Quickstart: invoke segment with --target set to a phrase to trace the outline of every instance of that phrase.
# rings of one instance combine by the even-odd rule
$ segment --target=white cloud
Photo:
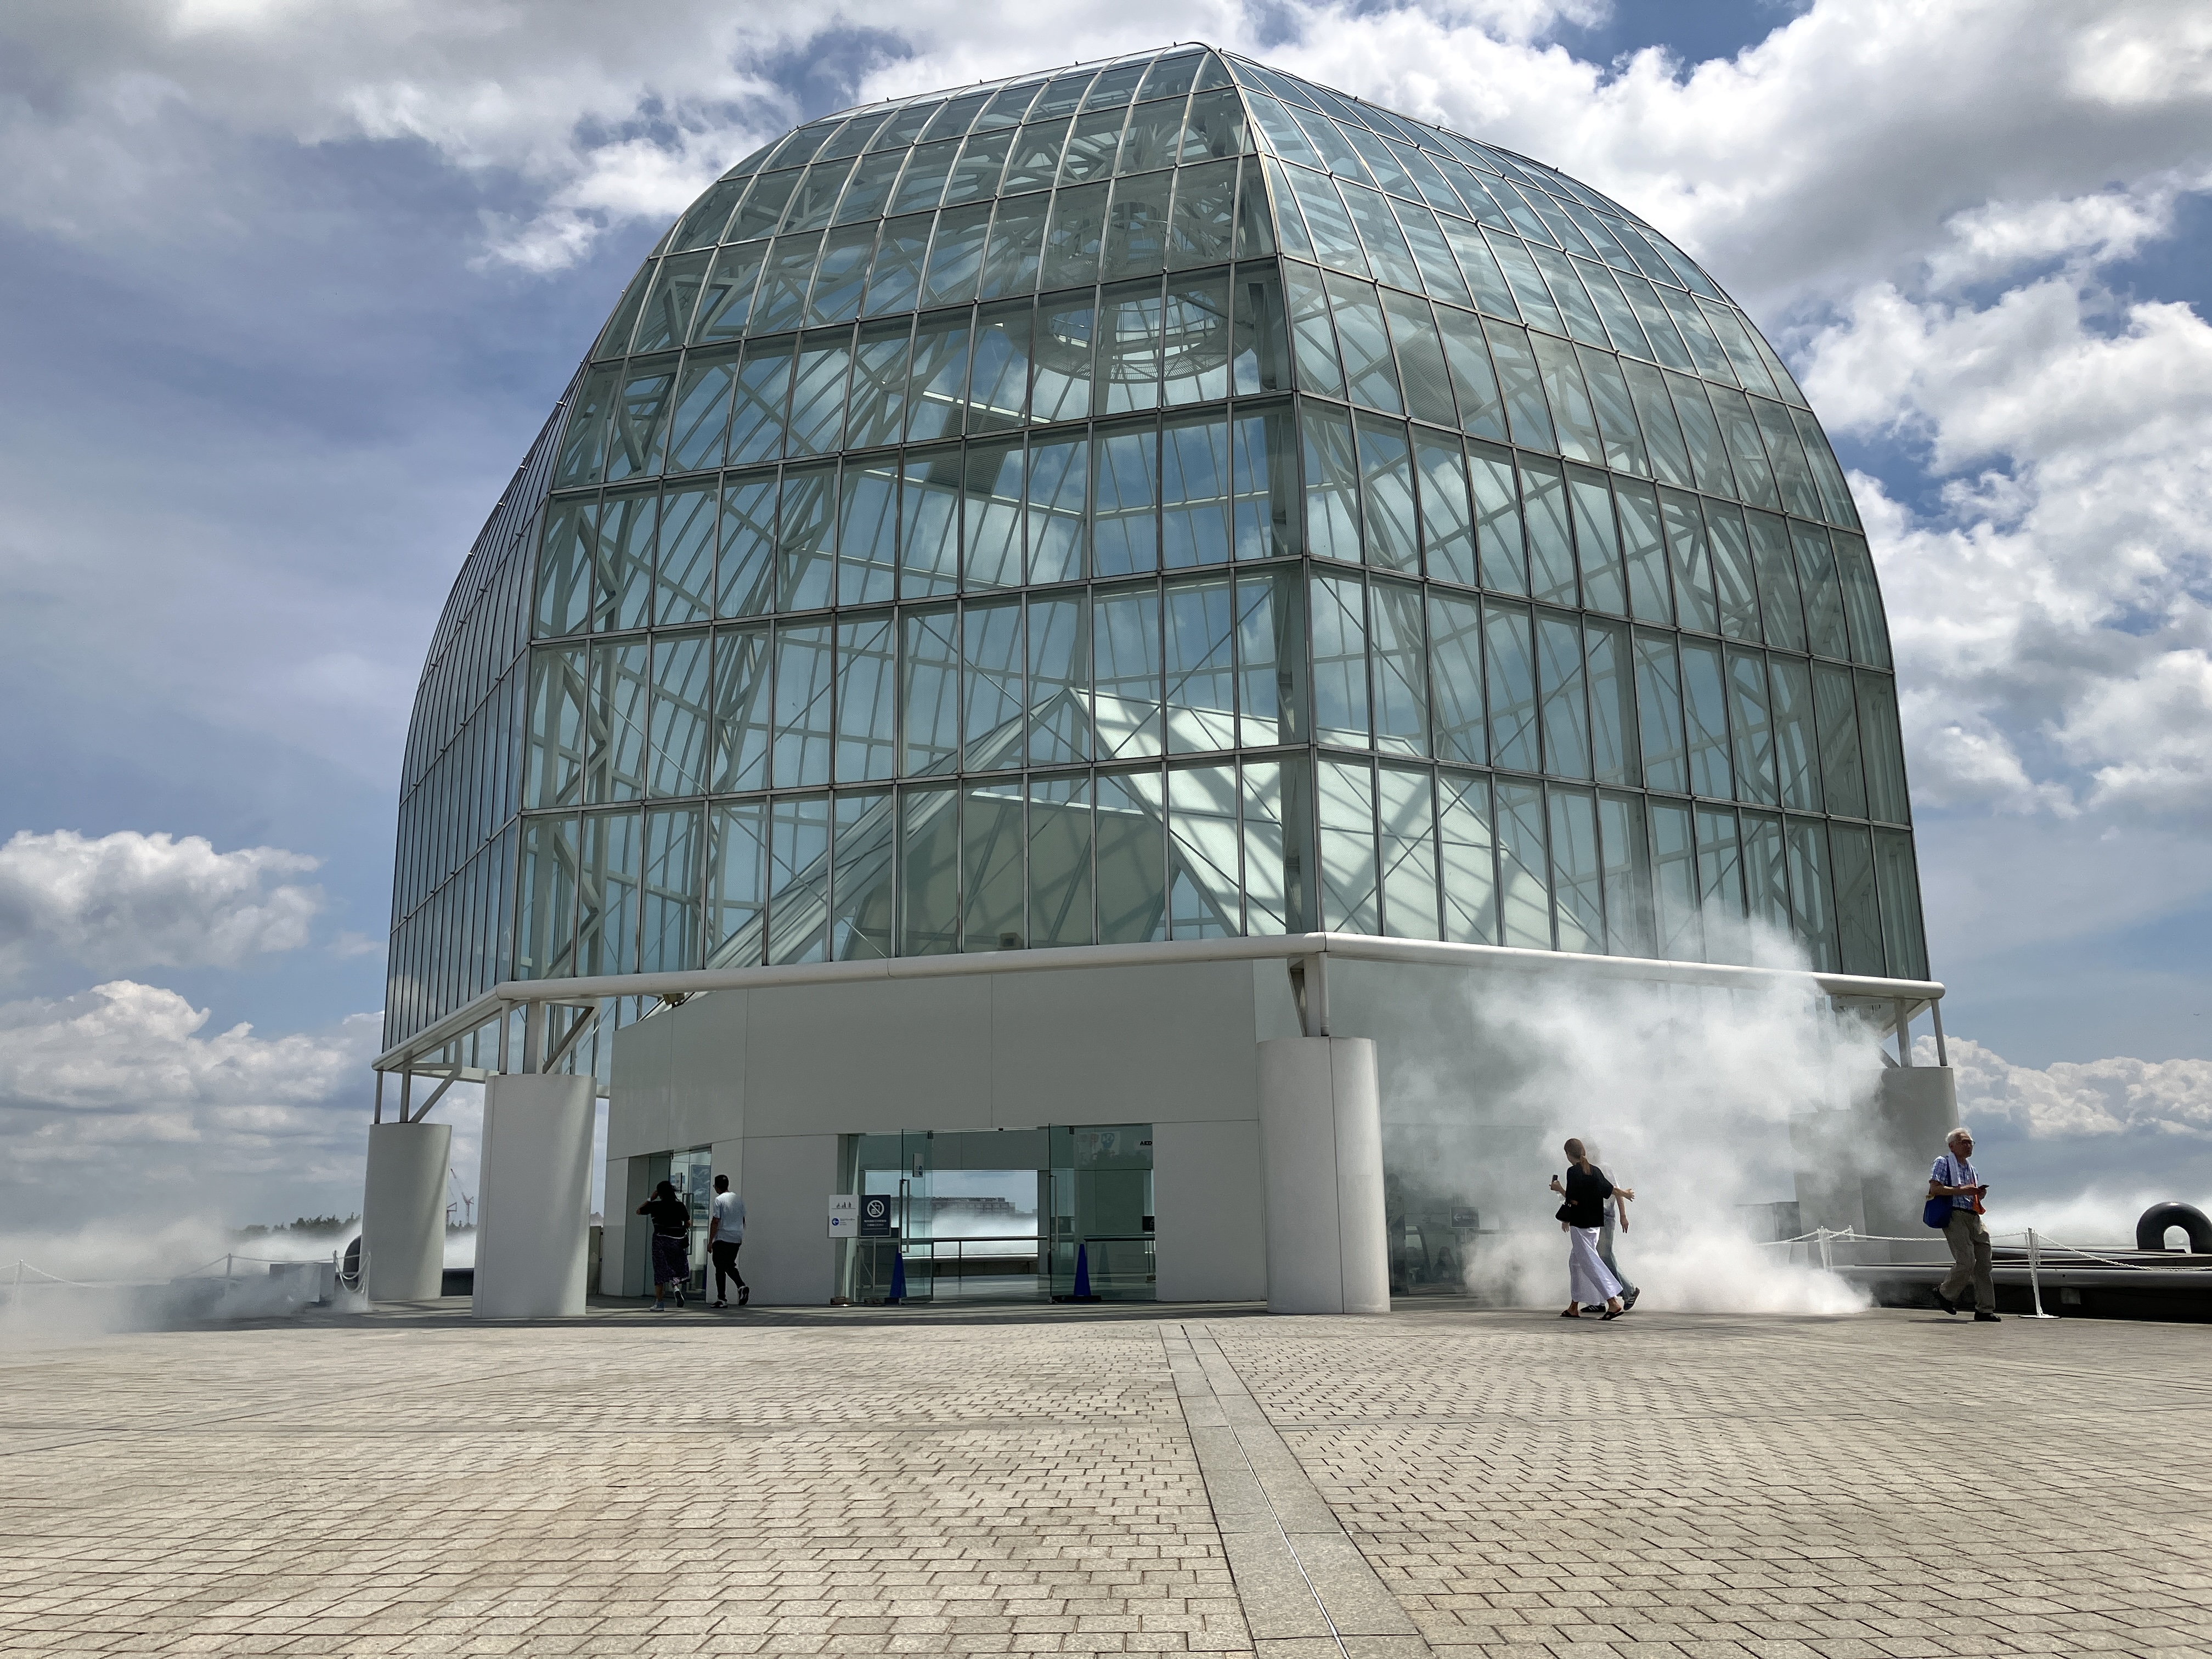
[[[2061,1140],[2142,1133],[2212,1143],[2212,1060],[2185,1058],[2158,1061],[2113,1057],[2085,1063],[2057,1062],[2041,1069],[2016,1065],[1970,1039],[1953,1038],[1948,1045],[1951,1064],[1956,1068],[1962,1121],[1997,1121],[2032,1139]],[[1924,1037],[1916,1047],[1916,1057],[1933,1064],[1933,1039]]]
[[[324,1031],[268,1038],[244,1023],[208,1034],[211,1015],[173,991],[125,980],[111,981],[70,997],[0,1003],[0,1189],[11,1218],[65,1214],[125,1182],[143,1194],[163,1193],[162,1212],[201,1214],[252,1189],[329,1195],[328,1200],[356,1208],[370,1083],[368,1064],[376,1052],[380,1016],[357,1014]]]
[[[307,942],[313,921],[324,907],[323,890],[290,879],[318,869],[319,860],[266,846],[218,854],[206,838],[123,831],[96,838],[60,830],[47,835],[21,830],[0,848],[0,975],[18,974],[37,957],[57,957],[103,970],[154,966],[235,966],[255,954],[295,950]]]

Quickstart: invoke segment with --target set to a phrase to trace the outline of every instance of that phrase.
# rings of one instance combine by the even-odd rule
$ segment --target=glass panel
[[[1042,243],[1048,216],[1049,198],[1041,195],[1000,204],[993,225],[981,275],[980,295],[986,301],[1002,295],[1028,294],[1036,288],[1042,255]]]
[[[711,966],[744,965],[762,961],[764,945],[763,925],[767,892],[766,801],[718,805],[710,810],[705,939],[707,960]]]
[[[1680,375],[1669,374],[1665,377],[1686,444],[1697,488],[1708,494],[1731,497],[1737,495],[1733,470],[1727,460],[1727,446],[1705,393],[1698,383]]]
[[[1540,368],[1544,392],[1559,429],[1559,448],[1567,457],[1596,465],[1606,465],[1607,453],[1595,422],[1595,410],[1572,347],[1540,333],[1528,337]]]
[[[1368,763],[1323,759],[1318,766],[1321,899],[1324,928],[1331,931],[1373,935],[1381,932],[1373,778]]]
[[[1021,605],[1018,599],[985,605],[969,604],[963,614],[963,690],[966,770],[982,771],[1021,765],[1025,702],[1023,684],[1024,653]]]
[[[1170,283],[1165,298],[1163,382],[1164,401],[1170,405],[1221,400],[1228,395],[1231,347],[1229,281],[1226,275]]]
[[[1680,642],[1691,788],[1693,793],[1714,799],[1729,799],[1735,793],[1729,754],[1728,731],[1720,647],[1686,638]]]
[[[1473,305],[1473,297],[1448,246],[1434,213],[1401,202],[1391,204],[1411,247],[1420,276],[1429,292],[1439,300],[1462,305]]]
[[[666,469],[673,473],[720,467],[725,455],[738,357],[733,349],[720,352],[693,355],[686,363],[670,424]]]
[[[538,650],[532,653],[522,805],[529,808],[573,805],[580,799],[585,754],[588,687],[586,677],[586,651],[580,647],[560,650]]]
[[[640,972],[688,971],[701,966],[701,887],[705,848],[700,807],[649,810],[645,819],[645,858]]]
[[[1707,392],[1718,422],[1741,499],[1753,505],[1778,508],[1782,502],[1747,399],[1740,392],[1723,387],[1707,387]]]
[[[1235,392],[1239,395],[1289,390],[1291,383],[1282,290],[1275,270],[1264,266],[1241,268],[1235,278],[1231,369]]]
[[[1024,799],[1018,779],[999,787],[963,791],[962,806],[963,922],[962,947],[964,951],[1020,950],[1026,945]]]
[[[651,601],[655,529],[658,509],[657,494],[649,489],[642,493],[611,496],[602,507],[594,579],[593,624],[596,632],[644,627]]]
[[[1599,855],[1594,799],[1587,791],[1554,787],[1548,791],[1552,872],[1559,950],[1596,954],[1604,951],[1605,933],[1602,910],[1602,868]]]
[[[1627,361],[1620,365],[1631,394],[1634,415],[1640,422],[1657,477],[1665,483],[1687,488],[1695,485],[1696,477],[1683,434],[1662,374],[1647,365]]]
[[[1635,311],[1610,270],[1595,264],[1577,263],[1575,269],[1593,300],[1617,350],[1640,357],[1656,357]],[[1679,366],[1687,368],[1686,357]]]
[[[1314,241],[1316,255],[1322,264],[1361,278],[1369,276],[1369,264],[1334,184],[1327,178],[1294,167],[1287,172],[1307,228]]]
[[[1416,459],[1419,472],[1421,538],[1426,571],[1431,577],[1473,586],[1478,583],[1474,523],[1471,514],[1464,451],[1460,444],[1417,434]]]
[[[1412,586],[1377,581],[1372,589],[1370,620],[1376,747],[1387,752],[1415,755],[1429,754],[1426,664],[1420,590]]]
[[[1490,246],[1478,229],[1458,220],[1446,218],[1438,222],[1469,286],[1475,307],[1483,311],[1512,323],[1521,322],[1521,313],[1511,289]]]
[[[786,207],[802,175],[796,167],[790,170],[761,173],[725,233],[727,240],[739,242],[770,234],[783,220]]]
[[[893,775],[896,751],[896,670],[894,635],[890,615],[885,613],[860,621],[841,623],[837,630],[836,775],[841,782],[888,779]]]
[[[963,310],[921,318],[916,325],[908,399],[908,441],[913,443],[960,433],[968,378],[971,314]]]
[[[1091,784],[1087,777],[1030,779],[1028,804],[1028,909],[1030,944],[1037,947],[1088,945],[1094,939]]]
[[[672,357],[644,372],[632,373],[624,382],[622,397],[615,406],[613,427],[606,458],[606,477],[611,483],[659,470],[658,454],[662,421],[674,380]]]
[[[1372,285],[1332,274],[1326,278],[1349,393],[1353,401],[1392,414],[1402,412],[1396,372],[1376,291]]]
[[[1236,579],[1239,676],[1240,741],[1249,747],[1302,742],[1306,727],[1305,645],[1299,583],[1293,570],[1241,573]]]
[[[1451,381],[1431,307],[1425,301],[1390,290],[1383,290],[1384,304],[1396,350],[1407,411],[1414,418],[1449,428],[1457,424]]]
[[[1623,627],[1590,618],[1583,622],[1591,714],[1591,733],[1595,776],[1601,782],[1632,784],[1641,782],[1640,750],[1627,632]]]
[[[1727,653],[1727,668],[1730,684],[1735,778],[1740,798],[1770,806],[1780,804],[1765,665],[1759,653],[1730,648]]]
[[[1085,513],[1088,486],[1089,441],[1079,437],[1059,442],[1036,445],[1031,449],[1028,478],[1026,520],[1031,582],[1038,583],[1073,580],[1084,574],[1088,522]]]
[[[1540,611],[1536,615],[1537,664],[1543,732],[1543,769],[1553,775],[1586,779],[1591,775],[1589,730],[1580,631],[1573,619]]]
[[[1606,793],[1599,796],[1598,809],[1608,954],[1648,957],[1654,950],[1651,872],[1643,797]]]
[[[1776,655],[1768,659],[1776,758],[1784,806],[1796,810],[1818,811],[1823,807],[1812,686],[1808,665],[1800,659]]]
[[[1423,290],[1420,274],[1397,217],[1384,196],[1350,179],[1344,179],[1339,188],[1367,252],[1373,272],[1379,280],[1417,293]]]
[[[831,629],[825,625],[796,627],[783,625],[776,630],[775,728],[771,755],[771,781],[777,787],[817,786],[829,782],[834,733],[831,719],[832,669]]]
[[[1704,932],[1696,866],[1692,811],[1687,805],[1652,799],[1649,804],[1650,829],[1652,840],[1655,897],[1658,926],[1658,954],[1663,959],[1693,962],[1705,960]]]
[[[1811,667],[1823,789],[1828,811],[1850,817],[1866,817],[1866,789],[1858,737],[1856,690],[1850,670],[1816,662]]]
[[[1170,231],[1170,196],[1175,175],[1168,172],[1153,172],[1120,179],[1115,185],[1107,223],[1102,277],[1108,282],[1158,271],[1164,268]]]
[[[1108,196],[1108,185],[1100,183],[1073,188],[1062,187],[1054,193],[1050,225],[1047,234],[1039,286],[1046,290],[1091,283],[1097,279],[1100,251],[1103,238]]]
[[[933,224],[932,215],[924,214],[886,222],[882,229],[869,278],[863,315],[876,316],[913,310],[917,305],[922,270]]]
[[[1370,745],[1367,643],[1363,584],[1357,577],[1316,576],[1311,582],[1310,630],[1316,734],[1319,742],[1364,748]]]
[[[1294,262],[1284,267],[1291,337],[1295,348],[1298,383],[1304,389],[1334,397],[1345,395],[1341,364],[1323,289],[1317,272]]]
[[[1856,529],[1860,526],[1844,475],[1826,438],[1809,411],[1799,409],[1791,415],[1814,475],[1822,504],[1822,515],[1833,524]]]
[[[1763,634],[1747,533],[1741,509],[1729,503],[1707,502],[1706,513],[1719,610],[1720,632],[1729,639],[1757,642]]]
[[[888,791],[848,792],[835,798],[833,811],[833,905],[830,920],[830,957],[836,960],[871,959],[890,957],[894,948],[892,866],[896,847],[894,800]]]
[[[789,337],[750,343],[738,373],[731,429],[728,460],[733,465],[769,459],[781,453],[784,442],[785,415],[796,346],[796,340]]]
[[[708,787],[712,704],[708,635],[702,633],[656,638],[653,642],[652,747],[649,782],[651,793],[658,797],[703,794]]]
[[[1747,514],[1761,599],[1761,615],[1767,644],[1800,653],[1806,649],[1806,637],[1793,556],[1784,521],[1768,514],[1753,512]]]
[[[714,647],[714,714],[712,788],[717,793],[766,787],[768,753],[773,729],[769,629],[760,627],[717,629]]]
[[[1226,261],[1231,255],[1236,221],[1235,208],[1239,161],[1231,159],[1182,169],[1176,179],[1173,211],[1168,240],[1166,264],[1171,269]]]
[[[1091,756],[1089,609],[1086,599],[1078,596],[1031,599],[1029,604],[1029,756],[1030,765],[1047,766],[1085,762]]]
[[[1099,775],[1097,779],[1097,882],[1099,943],[1139,943],[1165,936],[1164,832],[1161,775],[1157,770],[1140,773]]]
[[[1525,594],[1528,590],[1522,523],[1511,452],[1479,442],[1470,442],[1468,449],[1477,524],[1481,585],[1493,589]]]
[[[1826,826],[1816,821],[1791,818],[1785,821],[1791,903],[1792,932],[1807,950],[1815,971],[1836,972],[1838,961],[1832,900],[1828,884]]]
[[[863,325],[854,356],[846,442],[849,448],[864,449],[896,442],[903,420],[908,372],[908,344],[911,325],[907,319]]]
[[[1246,260],[1272,256],[1277,250],[1275,222],[1269,204],[1269,191],[1263,177],[1263,164],[1257,157],[1249,157],[1241,164],[1237,232],[1234,252],[1237,258]],[[1296,234],[1285,228],[1283,245],[1286,252],[1310,253],[1299,223]],[[1295,215],[1294,204],[1288,210]]]
[[[1435,709],[1436,750],[1439,757],[1481,766],[1487,761],[1483,707],[1480,609],[1474,601],[1431,592],[1429,602],[1431,674]]]
[[[1528,608],[1486,601],[1484,607],[1486,682],[1488,688],[1490,749],[1493,764],[1504,769],[1530,772],[1538,771],[1537,705],[1530,618]]]
[[[1306,539],[1309,550],[1318,557],[1355,562],[1360,559],[1358,473],[1350,421],[1343,410],[1309,403],[1302,409],[1300,422],[1305,456]]]
[[[711,249],[721,238],[736,204],[752,180],[750,173],[720,179],[689,208],[667,243],[671,250]]]
[[[1661,497],[1674,590],[1680,608],[1680,622],[1682,628],[1710,634],[1719,632],[1720,619],[1703,515],[1696,499],[1662,490]]]
[[[599,337],[590,355],[595,358],[622,356],[625,352],[654,268],[649,258],[635,274]]]
[[[1378,796],[1383,925],[1389,936],[1432,939],[1439,938],[1437,872],[1431,774],[1384,767],[1379,775]]]
[[[1168,902],[1170,933],[1176,939],[1218,938],[1243,933],[1239,866],[1238,785],[1234,764],[1174,769],[1168,774],[1169,839]]]
[[[1866,541],[1858,535],[1838,532],[1832,537],[1843,586],[1844,605],[1850,629],[1852,659],[1882,669],[1891,666],[1891,653],[1883,607]]]
[[[1094,408],[1103,415],[1156,408],[1159,395],[1163,300],[1158,283],[1105,289],[1100,306],[1097,379],[1094,384]]]
[[[900,791],[901,916],[900,955],[946,954],[958,949],[959,855],[958,796],[949,788],[909,789]]]
[[[1876,830],[1874,841],[1887,968],[1892,976],[1923,980],[1929,971],[1911,838],[1900,831]]]
[[[1200,419],[1185,417],[1165,423],[1163,450],[1162,564],[1169,569],[1223,562],[1231,557],[1229,505],[1231,446],[1229,422],[1223,418]]]
[[[546,512],[538,574],[538,590],[532,630],[539,637],[555,637],[586,631],[589,623],[597,545],[599,507],[595,498],[556,500]]]
[[[694,309],[704,283],[712,255],[706,251],[662,259],[639,319],[632,354],[643,354],[684,343]]]
[[[1605,475],[1577,467],[1566,469],[1585,605],[1591,609],[1620,615],[1627,609],[1626,582],[1610,490]]]
[[[1878,821],[1902,824],[1911,823],[1894,683],[1888,676],[1863,672],[1856,675],[1858,727],[1864,761],[1869,817]]]
[[[954,769],[958,750],[958,656],[956,616],[951,606],[938,610],[904,612],[902,618],[902,775],[910,776]]]
[[[1808,520],[1822,517],[1822,504],[1788,410],[1776,404],[1753,398],[1750,402],[1776,472],[1784,506],[1787,511]]]
[[[1887,966],[1871,851],[1870,833],[1864,826],[1832,823],[1828,827],[1842,969],[1845,974],[1881,975]]]
[[[835,574],[834,547],[835,516],[834,464],[825,464],[814,467],[789,469],[784,476],[778,525],[779,602],[782,611],[824,607],[831,603]]]
[[[975,295],[992,210],[988,203],[948,210],[940,213],[924,277],[922,306],[928,307],[968,303]]]
[[[819,230],[827,227],[854,164],[848,155],[820,159],[807,168],[793,194],[781,228],[787,232]]]
[[[1792,551],[1801,585],[1810,646],[1813,653],[1838,659],[1848,659],[1849,654],[1843,595],[1827,533],[1815,526],[1793,522],[1790,526]]]
[[[1158,511],[1159,495],[1158,429],[1149,421],[1113,429],[1102,425],[1092,438],[1091,467],[1094,493],[1091,525],[1093,574],[1113,576],[1158,568]]]
[[[1158,755],[1163,746],[1161,701],[1162,658],[1160,600],[1156,586],[1094,593],[1092,635],[1095,655],[1096,692],[1093,702],[1100,760]]]
[[[1532,325],[1558,336],[1567,331],[1550,295],[1525,246],[1510,236],[1492,234],[1485,238],[1505,277],[1522,316]]]
[[[1443,937],[1450,942],[1491,945],[1498,942],[1495,852],[1492,827],[1491,793],[1488,777],[1437,774],[1439,857],[1442,878]]]
[[[1285,762],[1245,762],[1242,769],[1242,820],[1246,933],[1255,935],[1279,935],[1307,928],[1315,912],[1307,872],[1312,867],[1310,799],[1304,762],[1296,758]]]
[[[1528,251],[1547,278],[1551,293],[1567,324],[1567,331],[1576,341],[1602,347],[1610,345],[1607,332],[1568,256],[1538,245]]]
[[[1502,942],[1509,947],[1544,950],[1553,948],[1542,792],[1537,785],[1499,781],[1496,789],[1503,921]]]
[[[940,203],[945,182],[955,162],[959,146],[956,139],[919,146],[912,151],[889,210],[893,216],[933,209]]]
[[[1576,351],[1590,392],[1605,447],[1607,464],[1615,471],[1648,477],[1652,471],[1640,433],[1620,361],[1605,353],[1578,347]]]
[[[1507,436],[1506,416],[1488,347],[1483,337],[1480,320],[1470,313],[1441,307],[1437,311],[1449,376],[1463,429],[1473,435],[1503,440]]]
[[[1087,67],[1064,74],[1049,82],[1030,112],[1031,119],[1038,119],[1048,115],[1066,115],[1078,108],[1097,72],[1095,68]]]
[[[1674,620],[1667,563],[1668,557],[1658,498],[1648,483],[1616,479],[1614,495],[1622,543],[1631,613],[1641,620],[1665,623]]]
[[[961,497],[963,482],[962,453],[957,447],[908,454],[901,472],[899,548],[901,596],[911,599],[951,593],[957,586]]]
[[[1386,568],[1419,573],[1419,550],[1410,455],[1403,425],[1361,416],[1357,423],[1365,554],[1368,563]]]
[[[880,219],[888,210],[892,191],[906,156],[902,148],[897,150],[877,149],[862,158],[852,174],[836,215],[835,222],[843,225]]]
[[[582,860],[578,890],[577,973],[592,975],[635,972],[642,848],[641,814],[629,812],[586,814],[582,821]]]
[[[760,289],[753,305],[750,329],[760,333],[794,326],[802,320],[805,301],[822,240],[819,232],[778,237],[769,248]]]
[[[887,458],[869,467],[848,463],[842,477],[838,550],[837,601],[841,605],[890,601],[895,595],[897,568],[896,538],[899,469],[894,458]]]
[[[1751,958],[1744,924],[1746,916],[1741,855],[1736,815],[1733,808],[1698,805],[1695,811],[1700,903],[1704,914],[1707,960],[1742,963]]]
[[[968,400],[968,428],[971,432],[1017,429],[1024,424],[1026,413],[1033,313],[1028,301],[1019,301],[1010,304],[984,307],[979,310]]]
[[[1525,330],[1486,320],[1483,325],[1516,443],[1538,449],[1552,450],[1559,447],[1537,364]]]
[[[1057,176],[1070,125],[1070,118],[1063,116],[1024,126],[1017,134],[1008,156],[1000,187],[1005,195],[1049,189]]]
[[[872,223],[834,231],[826,238],[809,298],[805,320],[811,324],[826,324],[848,321],[858,315],[874,247],[877,228]]]
[[[950,207],[995,197],[1015,137],[1012,128],[1001,128],[996,131],[975,131],[967,138],[948,180],[942,204]]]
[[[1752,344],[1746,322],[1733,308],[1724,304],[1705,303],[1701,307],[1727,354],[1736,377],[1747,391],[1773,396],[1776,390],[1760,357]]]
[[[1522,454],[1519,458],[1532,590],[1540,600],[1571,607],[1578,603],[1577,574],[1569,526],[1569,507],[1562,471],[1558,461]]]
[[[771,964],[819,961],[826,958],[826,927],[830,868],[829,802],[826,797],[780,798],[771,803],[769,849],[769,902],[768,959]]]
[[[1777,816],[1746,811],[1741,815],[1741,848],[1748,915],[1755,929],[1771,929],[1786,938],[1791,924],[1782,823]]]
[[[963,567],[969,590],[1019,586],[1023,580],[1022,518],[1023,455],[1018,440],[1004,443],[970,445],[965,456],[963,497],[965,527]],[[927,592],[945,591],[933,582]]]

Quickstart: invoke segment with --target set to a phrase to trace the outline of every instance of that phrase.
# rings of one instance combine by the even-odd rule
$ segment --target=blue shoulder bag
[[[1945,1194],[1929,1198],[1923,1206],[1923,1224],[1931,1229],[1944,1230],[1954,1206],[1951,1194]],[[1945,1184],[1955,1185],[1958,1173],[1955,1164],[1951,1164],[1948,1172],[1955,1179]]]

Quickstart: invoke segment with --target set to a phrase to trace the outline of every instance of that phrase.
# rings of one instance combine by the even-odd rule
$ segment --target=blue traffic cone
[[[896,1304],[902,1302],[907,1294],[906,1278],[902,1251],[895,1251],[894,1255],[890,1291],[886,1299],[888,1303]]]
[[[1087,1246],[1079,1243],[1073,1281],[1073,1299],[1082,1301],[1091,1299],[1091,1293],[1087,1261]]]

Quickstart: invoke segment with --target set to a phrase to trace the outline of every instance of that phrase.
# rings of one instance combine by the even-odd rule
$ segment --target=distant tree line
[[[360,1216],[356,1213],[343,1217],[335,1216],[299,1217],[290,1222],[270,1224],[252,1224],[240,1229],[237,1236],[245,1238],[259,1237],[284,1233],[323,1234],[337,1232],[359,1222]]]

